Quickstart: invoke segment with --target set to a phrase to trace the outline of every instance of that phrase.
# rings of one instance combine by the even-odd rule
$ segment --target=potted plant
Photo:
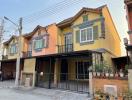
[[[119,72],[120,76],[121,77],[125,76],[124,75],[123,71],[124,70],[120,69],[120,74]]]
[[[125,69],[123,71],[125,76],[128,75],[128,71],[129,65],[125,65]]]
[[[111,68],[109,68],[109,73],[110,77],[114,77],[113,69]]]
[[[100,65],[96,64],[95,67],[96,74],[99,78],[100,74]]]
[[[108,67],[106,65],[104,68],[105,77],[108,77],[109,76]]]
[[[108,69],[109,68],[105,69],[105,76],[108,77],[109,77],[109,74]]]
[[[97,74],[96,71],[96,66],[95,64],[95,68],[94,68],[92,73],[95,78]]]

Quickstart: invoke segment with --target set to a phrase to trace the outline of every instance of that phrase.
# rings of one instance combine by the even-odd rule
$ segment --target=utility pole
[[[22,30],[22,23],[23,19],[21,17],[19,20],[19,24],[14,23],[13,21],[8,18],[4,16],[4,20],[5,19],[9,21],[13,24],[18,28],[19,34],[18,39],[19,37],[18,44],[18,53],[16,65],[16,72],[15,85],[17,88],[19,86],[19,82],[20,70],[20,66],[21,52],[21,44]]]
[[[19,86],[19,82],[20,72],[20,65],[21,61],[20,63],[21,55],[21,43],[22,29],[22,20],[24,19],[20,18],[19,23],[18,29],[19,33],[19,37],[18,48],[18,54],[16,66],[16,72],[15,85],[17,88]]]
[[[2,41],[2,38],[4,30],[4,21],[5,20],[1,19],[0,26],[0,45]]]
[[[2,46],[2,42],[4,30],[4,19],[1,18],[0,27],[0,60],[2,60],[2,55],[3,51]],[[0,64],[0,72],[2,68],[1,67],[1,61]]]

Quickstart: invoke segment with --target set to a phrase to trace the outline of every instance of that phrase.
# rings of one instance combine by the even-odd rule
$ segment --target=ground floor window
[[[76,78],[79,79],[89,79],[89,72],[88,67],[89,69],[90,63],[88,62],[76,62]]]

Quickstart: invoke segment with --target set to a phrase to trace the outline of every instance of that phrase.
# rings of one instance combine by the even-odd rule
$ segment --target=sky
[[[63,2],[64,0],[0,0],[0,16],[2,19],[4,15],[5,16],[9,18],[16,23],[18,23],[19,18],[22,17],[23,17],[23,33],[28,33],[32,31],[37,25],[41,25],[43,26],[54,23],[57,23],[65,19],[74,15],[83,7],[95,8],[101,6],[105,4],[107,4],[108,7],[112,16],[113,20],[115,24],[119,34],[122,41],[124,37],[128,37],[127,34],[128,29],[127,24],[125,7],[124,2],[124,0],[66,0]],[[5,31],[4,36],[5,40],[7,39],[13,34],[17,33],[16,29],[17,28],[10,23],[11,22],[5,21]],[[122,51],[122,55],[125,55],[125,50],[123,42],[121,44]]]

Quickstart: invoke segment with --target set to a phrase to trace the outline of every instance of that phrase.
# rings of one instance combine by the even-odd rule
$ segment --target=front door
[[[62,59],[61,62],[61,70],[60,79],[63,81],[67,80],[68,74],[68,63],[66,59]]]
[[[66,34],[65,37],[65,51],[68,52],[72,51],[73,49],[73,45],[72,47],[73,41],[72,42],[73,38],[72,40],[72,34],[70,33],[68,34]]]

